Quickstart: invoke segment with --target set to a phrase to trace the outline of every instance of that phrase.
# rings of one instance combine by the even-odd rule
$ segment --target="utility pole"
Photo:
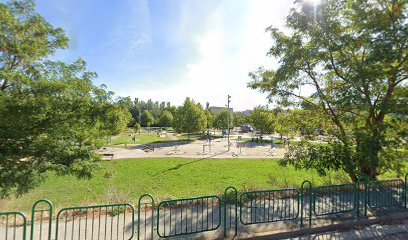
[[[227,135],[228,141],[228,151],[230,151],[230,137],[229,139],[230,135],[230,115],[229,108],[230,100],[231,96],[228,94],[227,104],[228,120],[228,125],[227,123],[228,129],[228,137]]]

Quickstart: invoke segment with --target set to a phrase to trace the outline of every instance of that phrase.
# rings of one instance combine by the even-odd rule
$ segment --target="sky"
[[[54,26],[63,28],[70,39],[69,49],[58,51],[52,58],[69,62],[81,57],[86,61],[88,70],[97,72],[98,78],[94,80],[95,85],[106,84],[117,96],[136,98],[146,101],[150,98],[154,101],[168,101],[177,106],[182,104],[187,96],[204,105],[207,101],[212,106],[224,106],[227,102],[227,94],[231,95],[231,107],[236,111],[250,109],[256,106],[269,104],[265,95],[246,87],[251,80],[247,74],[261,66],[269,68],[276,66],[277,61],[265,55],[273,42],[265,29],[270,26],[283,28],[285,19],[293,2],[292,0],[122,0],[118,1],[108,0],[66,0],[38,1],[36,8],[39,13]]]

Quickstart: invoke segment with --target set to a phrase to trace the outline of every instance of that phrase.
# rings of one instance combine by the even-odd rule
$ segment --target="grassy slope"
[[[58,208],[90,204],[114,202],[136,202],[138,197],[144,193],[151,193],[160,200],[172,198],[189,197],[204,195],[221,194],[227,186],[234,186],[241,191],[257,189],[270,189],[274,187],[299,187],[304,179],[310,180],[316,185],[339,183],[348,181],[347,175],[340,172],[334,172],[326,177],[319,177],[313,170],[296,170],[292,167],[285,167],[279,166],[276,160],[204,159],[160,158],[132,159],[106,161],[102,162],[102,168],[95,171],[95,176],[89,180],[79,180],[70,176],[56,176],[51,174],[45,183],[33,191],[19,199],[0,200],[0,211],[9,210],[22,210],[27,212],[35,200],[46,198],[54,202]],[[388,174],[387,178],[392,178],[391,174]]]

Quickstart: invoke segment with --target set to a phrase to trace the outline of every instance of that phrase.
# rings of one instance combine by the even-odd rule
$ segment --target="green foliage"
[[[311,140],[322,130],[322,126],[325,121],[321,116],[319,112],[315,110],[316,111],[301,109],[295,109],[291,110],[274,110],[274,129],[281,137],[285,136],[292,139],[295,135],[299,135]]]
[[[136,133],[140,131],[141,130],[141,126],[137,123],[135,123],[133,127],[134,132]]]
[[[162,113],[162,114],[159,119],[158,124],[161,127],[169,127],[173,125],[173,116],[171,112],[166,110],[165,109]]]
[[[0,2],[0,17],[1,21],[0,36],[0,167],[0,199],[13,193],[20,195],[39,185],[45,179],[47,171],[54,171],[58,174],[66,174],[89,178],[100,157],[93,151],[102,144],[99,140],[109,135],[116,134],[126,126],[130,116],[127,110],[112,101],[113,92],[107,92],[104,87],[97,87],[92,84],[92,79],[96,77],[95,73],[86,71],[85,62],[81,59],[69,64],[44,60],[49,55],[59,48],[66,48],[68,40],[61,29],[54,28],[34,11],[34,5],[32,1],[13,1],[7,5]]]
[[[262,134],[263,133],[270,133],[274,131],[274,117],[271,111],[269,110],[265,107],[260,106],[254,108],[249,117],[252,125],[258,131]]]
[[[287,19],[286,25],[289,30],[287,34],[273,27],[268,28],[274,41],[268,55],[278,59],[280,65],[275,69],[267,70],[262,68],[250,74],[253,80],[248,86],[269,93],[269,99],[283,106],[306,106],[309,110],[318,112],[325,121],[322,128],[334,141],[320,150],[325,152],[325,159],[316,156],[302,157],[304,152],[315,152],[313,144],[303,144],[291,150],[287,160],[294,165],[303,160],[302,166],[322,166],[321,169],[344,169],[354,181],[361,173],[374,179],[388,168],[400,169],[402,156],[398,149],[406,148],[407,135],[405,131],[407,123],[407,88],[408,52],[407,48],[408,30],[408,2],[404,0],[388,0],[382,1],[326,0],[314,8],[309,1],[296,1]],[[303,86],[307,86],[313,92],[309,97],[301,92]],[[333,160],[333,164],[319,163],[328,159]]]
[[[213,126],[218,129],[228,129],[228,112],[226,109],[222,111],[217,115],[216,114],[215,119],[213,125]],[[229,123],[230,128],[232,128],[234,125],[234,116],[231,112],[229,115],[230,118]]]
[[[238,113],[233,113],[233,126],[240,126],[246,123],[246,119],[245,116],[242,115]]]
[[[146,112],[145,110],[141,116],[141,125],[144,127],[148,127],[152,126],[155,122],[155,120],[153,116],[150,112],[146,110]]]
[[[206,117],[207,123],[207,129],[213,128],[214,126],[214,122],[216,117],[212,111],[208,108],[206,108],[204,112]],[[208,106],[208,103],[207,104]]]
[[[189,133],[187,134],[196,133],[202,133],[205,131],[207,124],[206,116],[202,107],[199,103],[195,103],[194,100],[189,100],[191,99],[187,97],[183,105],[178,107],[173,122],[175,130],[180,133]]]

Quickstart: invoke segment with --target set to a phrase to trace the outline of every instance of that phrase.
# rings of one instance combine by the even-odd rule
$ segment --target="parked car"
[[[250,125],[244,125],[242,126],[241,127],[241,131],[245,133],[249,132],[253,132],[254,130],[254,128]]]

